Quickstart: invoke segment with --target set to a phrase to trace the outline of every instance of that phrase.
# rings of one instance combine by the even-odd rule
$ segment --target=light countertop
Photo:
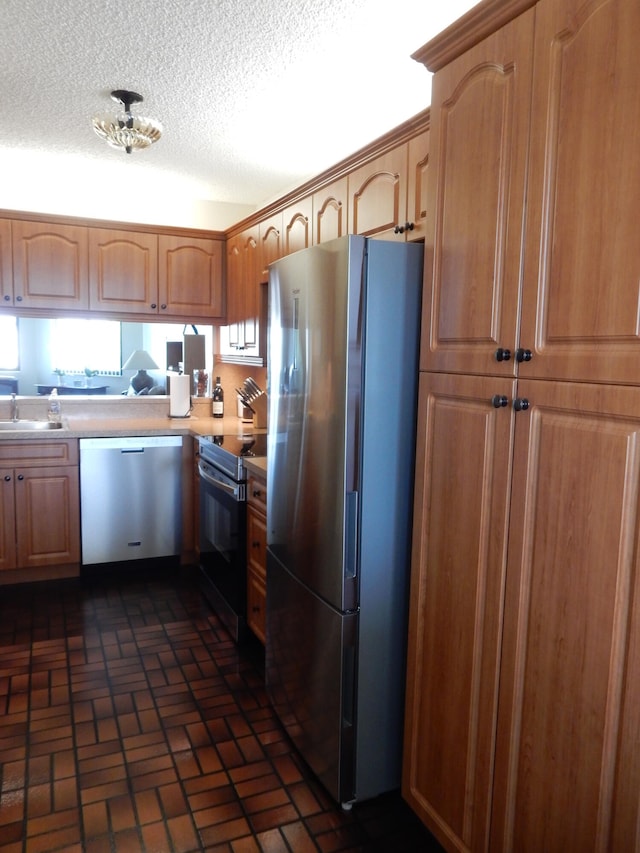
[[[196,437],[203,435],[249,435],[255,433],[266,433],[266,429],[254,429],[252,424],[244,422],[236,416],[228,416],[221,419],[210,416],[210,402],[205,405],[195,405],[190,418],[171,418],[168,414],[168,402],[166,398],[149,398],[142,400],[113,397],[94,397],[90,401],[63,397],[62,416],[63,428],[48,430],[22,430],[18,429],[0,430],[0,441],[33,440],[55,440],[74,438],[161,435],[186,435]],[[18,398],[19,419],[47,420],[46,402],[41,398]],[[3,399],[0,403],[0,420],[10,420],[9,402]]]

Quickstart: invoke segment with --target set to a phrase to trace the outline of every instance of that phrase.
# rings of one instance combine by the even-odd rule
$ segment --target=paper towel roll
[[[191,383],[191,374],[182,374],[180,375],[172,375],[170,379],[170,409],[169,416],[172,417],[184,418],[189,416],[191,405],[190,395]]]

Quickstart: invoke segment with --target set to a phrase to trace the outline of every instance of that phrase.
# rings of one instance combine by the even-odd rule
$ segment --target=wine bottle
[[[224,393],[220,383],[220,379],[219,375],[216,379],[216,383],[213,390],[212,399],[212,414],[214,418],[222,418],[224,415]]]

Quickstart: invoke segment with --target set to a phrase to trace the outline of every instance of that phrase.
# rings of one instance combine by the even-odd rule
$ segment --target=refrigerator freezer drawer
[[[290,737],[307,763],[337,802],[350,802],[355,796],[354,716],[355,650],[358,614],[343,614],[328,605],[298,581],[268,551],[267,558],[268,589],[267,618],[267,634],[275,641],[267,643],[266,676],[268,694],[275,710]]]

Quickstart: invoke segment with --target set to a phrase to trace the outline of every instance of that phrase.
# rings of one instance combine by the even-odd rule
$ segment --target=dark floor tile
[[[0,604],[0,853],[75,853],[130,853],[210,851],[214,853],[388,853],[435,853],[440,849],[396,792],[344,813],[315,779],[288,740],[272,710],[264,688],[264,651],[256,641],[237,647],[203,598],[191,572],[184,570],[152,578],[102,577],[3,588]]]

